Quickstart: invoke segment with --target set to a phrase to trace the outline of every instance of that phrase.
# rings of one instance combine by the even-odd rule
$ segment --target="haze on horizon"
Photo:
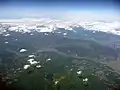
[[[1,0],[0,3],[0,9],[1,13],[0,16],[0,20],[3,19],[13,19],[30,18],[48,18],[64,20],[69,20],[67,19],[74,20],[120,20],[119,15],[120,14],[119,9],[119,2],[118,2],[114,0],[90,0],[92,1],[86,0],[56,0],[58,1],[52,0]]]

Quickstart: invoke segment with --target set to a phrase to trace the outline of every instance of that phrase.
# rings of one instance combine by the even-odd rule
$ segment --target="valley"
[[[76,90],[80,89],[85,90],[106,90],[109,88],[114,88],[114,86],[116,86],[120,84],[119,62],[120,58],[119,57],[120,53],[119,51],[119,47],[113,47],[116,43],[116,45],[120,42],[114,43],[112,43],[116,40],[119,40],[120,36],[116,35],[112,35],[107,33],[100,32],[96,32],[96,34],[91,31],[86,31],[79,28],[75,29],[74,30],[78,33],[75,33],[72,31],[61,29],[56,30],[55,32],[41,32],[39,33],[35,31],[29,33],[25,33],[10,31],[9,30],[3,34],[0,35],[0,68],[1,84],[6,83],[3,85],[7,85],[14,90]],[[108,37],[109,35],[109,41],[108,41]],[[93,40],[93,36],[94,34],[94,38]],[[108,44],[108,42],[112,44]],[[106,37],[107,34],[108,36]]]

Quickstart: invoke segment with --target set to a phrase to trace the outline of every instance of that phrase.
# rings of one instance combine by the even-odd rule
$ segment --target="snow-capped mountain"
[[[118,35],[120,35],[120,22],[116,21],[115,22],[111,22],[95,21],[67,21],[55,20],[45,19],[35,20],[31,20],[21,19],[23,20],[18,20],[2,21],[4,20],[0,21],[1,25],[0,23],[0,34],[6,33],[8,31],[19,32],[24,33],[28,32],[27,33],[35,32],[33,31],[40,32],[54,32],[54,31],[59,29],[60,28],[64,28],[64,30],[69,30],[74,32],[75,34],[76,30],[74,30],[75,27],[80,28],[78,27],[85,29],[83,30],[88,30],[93,31],[94,34],[97,30],[97,32],[102,32]]]

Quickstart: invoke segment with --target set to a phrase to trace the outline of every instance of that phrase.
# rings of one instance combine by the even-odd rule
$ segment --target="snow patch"
[[[4,34],[6,35],[2,35],[6,37],[10,36],[10,34]]]
[[[35,58],[35,55],[30,55],[27,57],[31,58]]]
[[[68,35],[66,34],[68,33],[63,33],[64,36]]]
[[[34,61],[34,59],[28,59],[30,60],[26,60],[30,62]]]
[[[49,58],[45,61],[47,62],[51,60],[51,58]]]
[[[24,69],[28,69],[30,66],[31,65],[24,65]]]
[[[28,51],[27,49],[21,49],[20,52],[21,53]]]
[[[57,85],[59,81],[55,81],[55,85]]]
[[[31,36],[35,34],[31,33],[30,36],[31,34]]]
[[[5,42],[5,44],[8,44],[8,42]]]
[[[88,80],[88,78],[86,78],[82,80],[84,81],[82,82],[87,82]]]
[[[78,71],[77,73],[78,75],[82,74],[82,71]]]
[[[28,62],[32,65],[40,63],[38,62],[33,59],[29,59]]]
[[[35,66],[38,68],[39,68],[42,66],[40,65]]]

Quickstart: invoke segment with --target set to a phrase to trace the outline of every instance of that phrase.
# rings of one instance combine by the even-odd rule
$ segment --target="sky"
[[[76,19],[85,20],[106,20],[118,20],[120,19],[119,16],[120,12],[119,7],[119,1],[115,0],[0,0],[0,19],[7,19],[30,18],[45,18],[62,19],[69,19],[78,20]]]

